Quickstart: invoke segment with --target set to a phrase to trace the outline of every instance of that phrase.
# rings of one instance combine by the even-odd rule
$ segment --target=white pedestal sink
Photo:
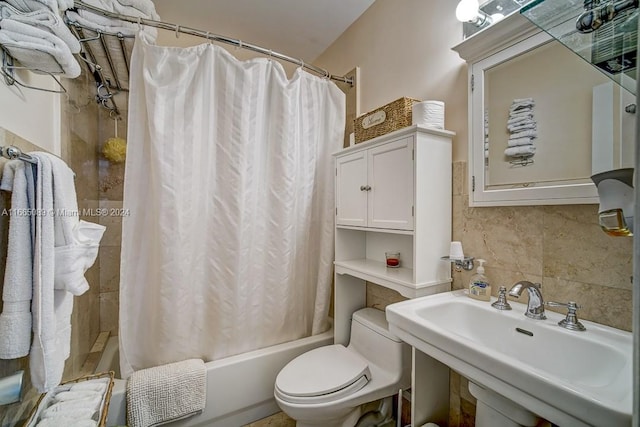
[[[583,332],[571,331],[556,325],[565,315],[547,311],[547,320],[534,320],[523,316],[527,305],[511,302],[512,311],[498,311],[489,303],[468,298],[465,291],[454,291],[392,304],[386,308],[386,315],[391,331],[409,344],[452,368],[482,387],[492,390],[555,424],[570,426],[630,426],[632,417],[632,333],[582,320],[587,329]]]

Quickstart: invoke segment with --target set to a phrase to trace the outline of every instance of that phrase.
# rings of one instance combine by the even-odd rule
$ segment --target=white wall
[[[16,85],[8,86],[4,84],[4,80],[0,78],[0,127],[1,127],[54,154],[60,155],[61,147],[61,133],[60,129],[61,121],[61,106],[60,95],[31,89],[23,88]],[[17,76],[20,81],[31,86],[44,87],[51,89],[58,89],[59,87],[50,76],[37,75],[23,70]]]
[[[458,161],[467,159],[467,64],[450,48],[462,41],[462,24],[455,19],[456,0],[378,0],[313,63],[336,74],[344,74],[358,65],[361,70],[361,114],[404,96],[425,100],[441,100],[445,102],[445,127],[458,133],[454,140],[453,160]]]

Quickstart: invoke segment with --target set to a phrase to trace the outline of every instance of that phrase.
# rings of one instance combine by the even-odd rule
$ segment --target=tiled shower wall
[[[486,273],[490,280],[495,297],[500,284],[509,288],[520,279],[542,283],[542,291],[546,301],[566,302],[570,300],[578,302],[583,307],[578,311],[579,318],[630,331],[632,322],[631,278],[632,272],[632,238],[611,237],[602,232],[598,224],[597,205],[494,207],[470,208],[468,204],[467,162],[454,162],[453,167],[453,202],[452,240],[461,241],[466,255],[487,260]],[[475,400],[468,392],[467,380],[456,373],[452,373],[450,387],[450,427],[474,426]],[[391,303],[404,300],[398,293],[368,283],[367,290],[367,305],[382,309]],[[465,289],[473,272],[459,272],[453,271],[453,289]]]
[[[106,214],[100,217],[100,223],[106,226],[107,230],[103,238],[99,255],[100,267],[100,309],[101,331],[108,331],[113,335],[118,335],[119,297],[119,279],[122,218],[118,213],[122,206],[124,178],[124,163],[113,163],[100,154],[99,167],[99,205]],[[101,112],[100,119],[99,133],[100,137],[99,150],[101,151],[107,139],[114,137],[116,132],[114,117],[106,112]],[[126,140],[127,134],[127,111],[122,110],[117,124],[117,136]],[[118,106],[127,106],[127,96],[123,94],[118,102]]]

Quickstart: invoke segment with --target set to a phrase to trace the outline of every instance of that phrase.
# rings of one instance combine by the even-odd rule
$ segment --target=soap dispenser
[[[488,278],[484,275],[485,271],[484,264],[486,261],[482,259],[478,259],[479,266],[478,266],[475,274],[471,278],[469,284],[469,296],[472,298],[485,301],[489,301],[491,296],[491,287],[489,283]]]

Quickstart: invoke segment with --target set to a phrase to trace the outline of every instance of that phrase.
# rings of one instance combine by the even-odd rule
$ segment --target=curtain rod
[[[225,36],[213,34],[210,32],[182,26],[176,24],[119,14],[108,11],[95,7],[80,0],[74,0],[74,6],[107,17],[138,24],[144,25],[195,36],[231,45],[253,51],[271,57],[298,65],[317,74],[333,80],[353,85],[353,80],[349,77],[333,75],[326,70],[303,61],[265,48]]]

